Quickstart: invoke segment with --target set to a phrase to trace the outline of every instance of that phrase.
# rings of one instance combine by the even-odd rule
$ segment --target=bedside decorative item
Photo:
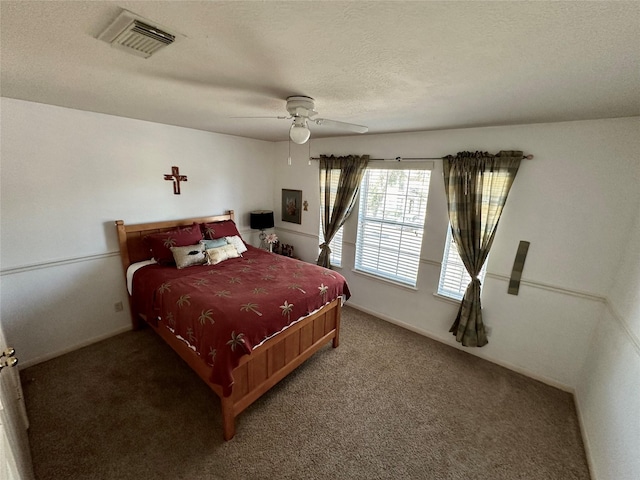
[[[182,181],[187,182],[187,175],[180,175],[179,171],[179,167],[175,166],[171,166],[172,174],[164,174],[164,179],[166,180],[173,181],[173,188],[175,196],[180,194],[180,182]]]
[[[273,211],[260,210],[250,212],[250,227],[261,231],[259,235],[260,242],[260,249],[271,250],[271,246],[266,241],[268,236],[265,232],[265,229],[272,228],[274,227],[274,216]],[[269,234],[272,235],[276,234]]]
[[[298,190],[282,189],[282,221],[293,223],[301,224],[302,191]]]
[[[273,246],[278,243],[278,238],[276,234],[275,233],[271,233],[267,235],[266,236],[265,241],[268,245],[268,248],[271,253],[273,250]]]
[[[272,252],[281,255],[293,258],[297,258],[294,253],[294,246],[287,244],[283,244],[277,241],[273,246]]]

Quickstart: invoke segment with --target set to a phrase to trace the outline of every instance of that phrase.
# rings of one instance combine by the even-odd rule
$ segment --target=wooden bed
[[[224,440],[230,440],[235,434],[235,418],[244,410],[323,346],[331,341],[334,348],[339,346],[341,299],[338,298],[314,313],[299,321],[257,347],[249,354],[242,357],[239,364],[233,371],[234,382],[230,396],[224,396],[221,386],[210,383],[211,367],[198,355],[172,333],[163,322],[147,322],[181,357],[208,385],[221,399]],[[234,219],[234,211],[229,211],[223,215],[131,225],[125,225],[122,220],[116,221],[122,263],[125,273],[132,263],[148,260],[151,256],[148,248],[143,243],[143,238],[152,233],[168,231],[183,226],[190,226],[194,223],[208,223]],[[132,312],[133,327],[138,328],[143,324],[144,320]]]

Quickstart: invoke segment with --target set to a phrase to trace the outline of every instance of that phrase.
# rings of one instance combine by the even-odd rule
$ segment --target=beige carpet
[[[589,475],[573,401],[571,395],[350,308],[344,308],[340,348],[324,348],[239,417],[235,439],[222,442],[219,400],[208,388],[150,329],[129,332],[22,371],[22,377],[31,425],[29,436],[37,479],[287,479],[589,479]]]

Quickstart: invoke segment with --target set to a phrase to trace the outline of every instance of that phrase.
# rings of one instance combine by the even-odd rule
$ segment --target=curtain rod
[[[369,161],[395,161],[399,162],[406,161],[415,161],[438,160],[443,160],[443,157],[403,157],[397,156],[399,157],[384,159],[386,158],[370,158]],[[530,160],[534,158],[534,155],[530,154],[522,157],[524,159]],[[309,157],[309,160],[313,160],[317,161],[320,160],[320,157]]]

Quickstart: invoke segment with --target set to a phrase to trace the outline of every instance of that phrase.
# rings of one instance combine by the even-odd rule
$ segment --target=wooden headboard
[[[149,234],[169,231],[179,227],[190,226],[194,223],[207,223],[228,220],[234,220],[234,210],[229,210],[226,214],[214,216],[191,218],[150,223],[127,225],[121,219],[115,222],[117,230],[122,263],[125,275],[128,268],[132,263],[150,259],[151,257],[149,248],[143,244],[143,238]]]

